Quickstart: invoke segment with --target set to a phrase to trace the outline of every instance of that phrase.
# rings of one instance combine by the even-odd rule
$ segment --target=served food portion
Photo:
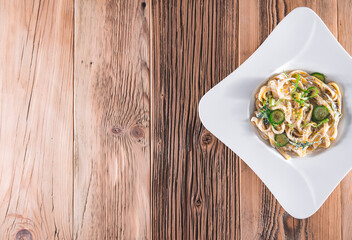
[[[342,94],[339,86],[334,82],[327,82],[324,75],[316,72],[310,74],[301,70],[295,70],[288,73],[284,72],[271,77],[265,85],[261,87],[259,91],[256,95],[256,109],[251,120],[259,130],[262,137],[269,140],[270,144],[280,152],[287,159],[291,159],[290,152],[296,153],[300,158],[320,147],[324,148],[328,148],[333,140],[336,139],[338,132],[337,128],[342,115]]]

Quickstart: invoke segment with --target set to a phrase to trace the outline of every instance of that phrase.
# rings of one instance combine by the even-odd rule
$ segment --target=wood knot
[[[114,126],[113,128],[112,126],[111,133],[117,136],[121,134],[122,133],[122,129],[120,127]]]
[[[134,138],[139,139],[144,137],[144,132],[142,128],[138,126],[136,126],[132,128],[131,133],[131,134]]]
[[[21,229],[23,230],[18,231],[15,237],[15,240],[33,240],[33,239],[32,235],[30,231],[26,229]]]
[[[213,137],[208,131],[207,133],[203,135],[201,139],[201,143],[204,145],[208,145],[212,143]]]
[[[142,9],[145,9],[146,7],[146,2],[143,1],[141,4]]]
[[[200,208],[202,204],[202,202],[201,198],[197,197],[199,198],[196,198],[195,202],[195,206],[198,208]]]

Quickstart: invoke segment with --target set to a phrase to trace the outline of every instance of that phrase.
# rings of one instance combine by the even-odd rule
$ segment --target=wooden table
[[[228,0],[191,0],[127,0],[0,0],[0,99],[0,239],[245,239],[341,239],[352,240],[352,174],[346,177],[316,214],[305,220],[294,219],[285,212],[270,192],[244,162],[207,131],[200,122],[197,111],[198,103],[203,94],[233,71],[251,55],[280,21],[293,9],[300,6],[309,6],[320,16],[347,51],[352,52],[352,0],[346,0]]]

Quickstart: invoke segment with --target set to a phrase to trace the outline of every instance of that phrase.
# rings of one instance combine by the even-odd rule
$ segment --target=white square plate
[[[199,114],[202,122],[206,128],[245,161],[248,166],[256,173],[273,194],[285,210],[295,218],[307,218],[316,212],[339,183],[352,167],[352,130],[351,126],[352,98],[352,59],[334,37],[319,17],[310,8],[296,8],[282,20],[260,47],[253,54],[247,61],[203,96],[199,104]],[[269,77],[284,70],[288,70],[300,69],[310,72],[323,72],[327,77],[327,81],[335,81],[342,87],[343,95],[343,116],[339,126],[339,135],[330,148],[308,155],[303,158],[293,158],[287,161],[274,149],[260,138],[249,120],[254,110],[254,96],[259,86],[266,82]]]

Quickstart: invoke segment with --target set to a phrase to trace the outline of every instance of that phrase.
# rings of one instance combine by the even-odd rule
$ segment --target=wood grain
[[[250,168],[242,161],[240,163],[240,203],[241,239],[294,239],[294,231],[293,218],[286,213],[271,193]],[[239,58],[242,64],[259,46],[288,12],[287,3],[282,1],[271,1],[250,0],[246,1],[240,1],[239,10],[240,41]]]
[[[337,239],[350,240],[352,236],[352,173],[348,175],[335,190],[317,213],[305,220],[294,219],[285,211],[249,167],[201,125],[197,112],[199,99],[212,87],[233,71],[251,55],[285,16],[296,7],[305,6],[312,8],[323,20],[347,51],[352,52],[352,33],[351,0],[133,0],[63,0],[59,1],[39,0],[0,0],[0,136],[0,239],[245,239]]]
[[[294,219],[295,235],[295,239],[341,239],[341,195],[340,186],[338,186],[329,197],[319,210],[310,218],[303,220]],[[306,6],[312,8],[317,13],[327,26],[332,33],[337,37],[337,0],[317,1],[300,0],[299,1],[291,1],[287,4],[290,9],[302,6]]]
[[[150,120],[149,116],[150,104],[150,62],[149,1],[124,1],[108,0],[98,1],[76,0],[75,5],[75,85],[74,107],[75,119],[74,207],[75,211],[74,222],[74,239],[146,239],[150,234],[150,139],[149,130]]]
[[[238,31],[238,1],[160,1],[155,0],[152,6],[152,59],[153,63],[152,88],[152,149],[153,166],[152,171],[152,239],[240,239],[239,235],[238,162],[235,155],[206,130],[201,124],[198,115],[198,102],[202,95],[236,68],[238,64]]]
[[[338,39],[341,44],[351,56],[352,52],[352,17],[351,13],[352,5],[352,0],[339,0],[338,3],[337,15],[338,17],[337,21],[338,23]],[[341,211],[342,227],[342,239],[347,240],[352,238],[352,186],[352,172],[350,172],[344,179],[341,183],[341,197],[342,207]]]
[[[340,188],[338,187],[332,194],[327,201],[315,215],[307,220],[298,220],[291,217],[284,211],[269,191],[247,165],[243,162],[241,162],[240,196],[241,200],[241,235],[243,239],[332,239],[341,239],[341,209]],[[267,0],[265,1],[253,0],[247,1],[240,1],[240,61],[241,63],[247,59],[267,37],[273,29],[282,19],[286,15],[296,7],[305,6],[312,8],[320,16],[330,29],[336,36],[337,32],[337,6],[336,1],[332,0],[326,1],[279,1]],[[246,222],[252,224],[244,224]]]
[[[72,201],[73,171],[72,167],[73,155],[73,7],[73,1],[69,0],[56,1],[36,0],[20,1],[16,0],[12,1],[0,0],[0,54],[1,58],[0,71],[0,116],[1,120],[0,129],[0,239],[70,239],[72,235],[73,214]]]

